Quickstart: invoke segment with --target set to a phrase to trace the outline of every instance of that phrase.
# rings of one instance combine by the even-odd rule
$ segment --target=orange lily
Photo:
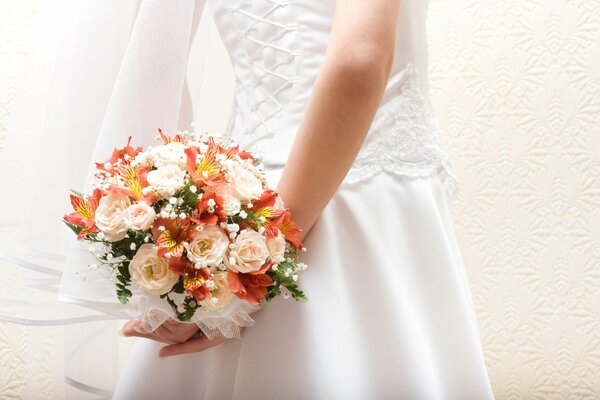
[[[114,149],[111,157],[107,160],[112,166],[116,165],[119,160],[124,164],[129,164],[132,159],[139,153],[143,150],[141,147],[134,148],[130,144],[133,136],[129,136],[127,144],[124,148],[120,149]],[[107,168],[106,170],[105,163],[96,163],[96,168],[99,170],[114,174],[114,172]]]
[[[222,197],[213,192],[204,192],[201,199],[196,203],[196,207],[199,217],[189,219],[200,225],[216,225],[217,223],[225,221],[227,218],[223,211],[223,204]],[[210,207],[208,204],[211,199],[216,203],[212,207],[213,212],[209,212]]]
[[[145,165],[134,167],[130,165],[125,165],[121,164],[116,166],[115,169],[117,173],[122,179],[125,186],[110,185],[109,190],[123,194],[133,199],[140,201],[144,201],[151,206],[157,199],[155,194],[143,195],[143,189],[148,186],[147,177],[150,167]]]
[[[220,163],[216,160],[216,156],[219,152],[219,147],[211,137],[208,142],[208,148],[203,157],[198,164],[196,162],[199,151],[198,147],[193,146],[186,148],[185,151],[187,158],[186,166],[190,176],[194,183],[197,187],[208,186],[214,186],[222,184],[226,182]]]
[[[208,296],[210,292],[205,286],[206,280],[212,276],[210,270],[206,267],[196,269],[192,263],[184,257],[178,258],[171,258],[169,262],[169,266],[172,271],[182,276],[183,278],[183,283],[186,293],[190,294],[194,297],[196,301],[202,301]]]
[[[228,271],[228,284],[229,288],[238,298],[246,300],[249,304],[258,305],[262,298],[266,297],[268,287],[273,284],[272,278],[269,275],[263,274],[236,273],[232,271]]]
[[[160,137],[164,144],[167,144],[173,142],[179,142],[185,144],[188,142],[185,138],[178,134],[172,137],[167,136],[160,128],[158,129]]]
[[[95,189],[91,197],[81,197],[74,194],[69,195],[74,212],[64,216],[63,219],[67,223],[83,227],[78,235],[78,239],[81,240],[88,234],[98,232],[98,229],[95,224],[95,212],[99,204],[100,198],[104,195],[103,191],[99,189]]]
[[[292,244],[297,250],[301,250],[303,245],[299,238],[301,232],[297,224],[291,220],[291,213],[288,211],[283,211],[276,219],[271,221],[270,229],[277,228],[281,231],[285,238],[285,240]]]
[[[158,252],[159,256],[164,257],[167,252],[173,257],[180,258],[184,249],[183,243],[188,240],[192,230],[191,225],[191,221],[188,219],[172,219],[160,217],[154,221],[151,230],[153,235],[156,239],[155,244],[158,248]],[[162,226],[164,230],[159,229]]]

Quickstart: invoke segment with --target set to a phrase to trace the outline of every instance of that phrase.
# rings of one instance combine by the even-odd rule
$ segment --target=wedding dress
[[[114,399],[493,399],[482,354],[475,313],[448,206],[457,186],[445,149],[443,137],[428,100],[426,26],[427,0],[402,0],[400,10],[394,63],[385,93],[364,144],[343,183],[306,238],[303,259],[310,266],[299,279],[310,300],[305,305],[278,297],[254,315],[256,323],[244,331],[241,340],[231,340],[202,352],[160,360],[156,355],[163,344],[136,338],[116,388]],[[209,0],[210,9],[232,62],[236,80],[235,103],[226,133],[234,136],[244,148],[262,155],[271,187],[276,187],[325,53],[334,12],[335,0]]]
[[[136,146],[152,145],[157,127],[167,132],[188,128],[194,118],[189,96],[197,89],[189,80],[203,73],[190,55],[204,39],[197,25],[202,11],[211,13],[230,57],[236,81],[235,102],[225,134],[235,137],[242,147],[263,156],[269,186],[276,188],[326,51],[336,0],[48,0],[29,74],[0,158],[0,260],[3,291],[0,320],[36,325],[66,324],[65,349],[65,382],[79,390],[71,398],[82,399],[83,392],[123,399],[493,399],[482,353],[475,312],[448,205],[457,188],[441,131],[428,99],[426,19],[428,0],[401,0],[394,62],[386,90],[362,148],[346,178],[305,239],[307,251],[301,255],[308,266],[298,281],[310,300],[303,304],[279,297],[252,315],[254,325],[244,330],[241,340],[234,339],[202,352],[161,360],[156,357],[161,343],[136,338],[119,377],[117,321],[123,317],[113,291],[78,273],[91,257],[59,220],[68,211],[68,189],[82,190],[90,175],[89,165],[104,158],[131,135]],[[74,306],[63,315],[51,316],[59,286],[61,306]],[[34,277],[23,288],[12,285],[26,271]],[[32,287],[48,292],[48,297],[36,302]],[[19,315],[24,305],[30,305],[32,315]],[[39,352],[32,341],[29,351]]]

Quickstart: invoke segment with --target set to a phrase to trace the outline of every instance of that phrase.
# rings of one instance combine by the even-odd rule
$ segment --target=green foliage
[[[198,193],[195,193],[190,190],[191,187],[194,186],[193,180],[189,180],[187,184],[181,191],[179,195],[183,200],[185,205],[192,207],[195,207],[196,204],[199,199],[199,197]]]
[[[80,198],[85,198],[85,196],[81,193],[72,189],[69,190],[76,196]]]
[[[117,288],[117,292],[116,290],[118,300],[123,304],[127,304],[129,302],[131,295],[132,297],[132,293],[127,287],[126,289],[126,285],[119,283],[116,284]]]
[[[171,293],[177,293],[181,294],[184,293],[183,279],[184,278],[180,277],[178,282],[174,285],[170,292],[159,296],[166,300],[173,310],[177,317],[180,322],[188,321],[192,318],[196,311],[200,306],[195,300],[192,296],[186,296],[180,306],[168,295]],[[183,308],[183,311],[180,309]]]
[[[268,287],[266,299],[267,303],[277,296],[281,294],[281,286],[285,287],[296,301],[303,302],[308,302],[308,297],[299,288],[293,278],[296,268],[296,264],[289,261],[282,261],[277,266],[277,270],[270,269],[266,272],[273,279],[273,284]]]
[[[77,225],[76,225],[63,220],[64,223],[77,235],[79,235],[80,231],[85,227]]]

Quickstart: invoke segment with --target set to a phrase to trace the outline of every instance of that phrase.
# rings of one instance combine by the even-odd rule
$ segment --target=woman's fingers
[[[198,326],[194,323],[184,323],[170,319],[162,323],[162,326],[178,339],[177,342],[182,342],[186,341],[195,335],[199,330]]]
[[[132,336],[145,338],[169,344],[179,343],[180,341],[174,339],[171,333],[165,329],[160,326],[153,332],[147,332],[139,321],[135,320],[130,320],[123,326],[122,330],[122,334],[127,337],[131,337]]]
[[[121,331],[124,336],[129,337],[131,336],[142,337],[150,339],[154,339],[153,333],[147,333],[139,328],[138,321],[130,320],[123,326]]]
[[[169,344],[173,344],[185,342],[199,332],[199,329],[196,324],[188,323],[180,323],[176,321],[166,321],[152,332],[148,332],[140,321],[136,320],[130,320],[122,327],[122,334],[127,337],[132,336],[145,338]]]
[[[186,337],[182,338],[168,330],[168,329],[161,325],[155,329],[153,333],[158,339],[160,341],[170,344],[180,343],[188,339]]]
[[[199,352],[215,346],[228,340],[230,340],[224,337],[217,337],[210,341],[207,337],[200,333],[197,337],[192,338],[187,341],[182,343],[165,346],[159,351],[159,357],[164,358],[172,356],[190,353]]]

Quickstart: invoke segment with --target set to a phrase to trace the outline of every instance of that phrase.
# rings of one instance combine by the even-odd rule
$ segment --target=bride
[[[270,185],[276,187],[302,228],[308,252],[303,254],[309,268],[301,278],[311,300],[306,305],[278,299],[254,314],[256,324],[244,330],[241,340],[218,338],[210,340],[194,325],[167,322],[152,332],[145,332],[143,322],[132,320],[124,326],[123,335],[138,336],[116,388],[115,399],[184,398],[231,398],[382,399],[387,398],[442,399],[481,399],[493,397],[485,370],[471,301],[446,202],[446,195],[452,195],[452,177],[439,130],[427,99],[425,30],[426,0],[376,0],[280,1],[256,0],[248,2],[211,1],[211,10],[231,58],[237,80],[236,103],[228,130],[248,149],[263,152]]]
[[[279,192],[302,230],[306,250],[301,259],[309,266],[298,282],[311,300],[302,305],[280,296],[253,314],[254,325],[244,328],[240,339],[219,337],[210,340],[196,325],[167,321],[154,329],[141,320],[132,319],[123,326],[122,335],[135,338],[114,393],[114,399],[492,399],[469,287],[448,207],[457,185],[446,153],[443,134],[432,111],[428,95],[426,21],[428,0],[205,0],[144,0],[140,4],[131,36],[102,123],[93,159],[100,159],[133,132],[139,146],[149,142],[143,132],[155,132],[157,126],[177,127],[190,118],[183,93],[185,65],[172,60],[186,60],[191,32],[201,10],[211,13],[232,62],[236,81],[235,102],[225,134],[233,136],[244,149],[262,155],[269,185]],[[61,300],[87,304],[67,289],[63,275]],[[144,58],[162,50],[166,58]],[[75,266],[76,256],[66,260]]]

